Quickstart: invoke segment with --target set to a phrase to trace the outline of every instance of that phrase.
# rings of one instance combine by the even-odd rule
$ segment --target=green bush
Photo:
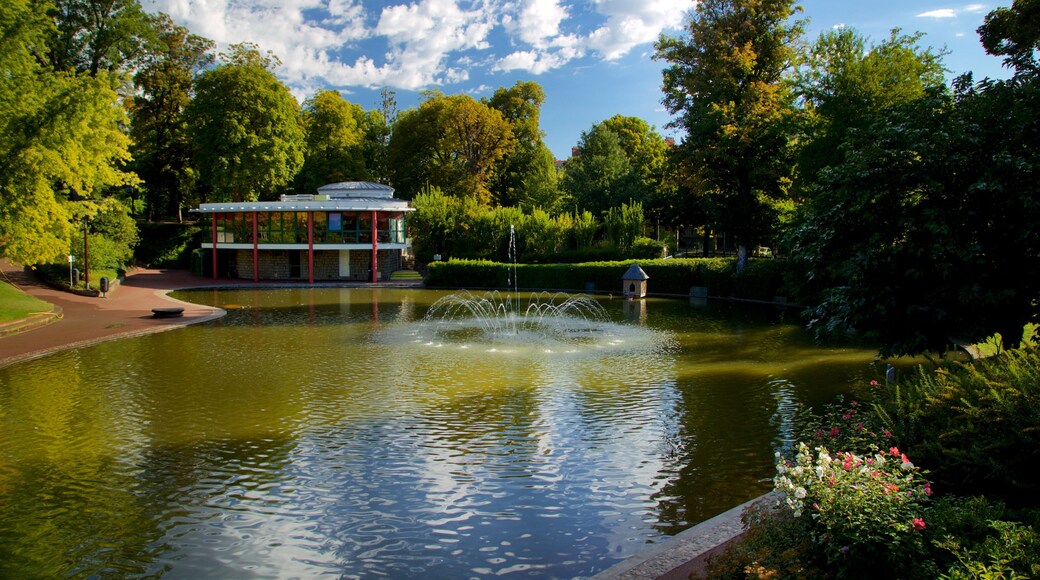
[[[649,287],[652,293],[688,296],[692,286],[708,287],[709,295],[714,296],[769,300],[781,290],[782,278],[781,269],[770,261],[751,261],[739,277],[735,272],[735,260],[726,258],[706,259],[678,259],[638,260],[639,264],[650,278]],[[630,266],[633,260],[572,264],[521,264],[517,265],[519,288],[535,289],[584,291],[589,283],[593,284],[596,291],[607,292],[621,288],[621,277]],[[427,285],[437,287],[472,288],[507,288],[508,273],[512,265],[487,261],[452,260],[431,264]]]
[[[918,374],[882,393],[879,409],[899,442],[930,470],[933,480],[950,492],[971,495],[983,494],[1021,505],[1033,502],[1040,491],[1040,482],[1033,471],[1040,462],[1040,350],[1033,347],[1012,351],[977,361],[973,364],[948,362],[932,370],[921,369]]]
[[[907,563],[919,558],[925,551],[922,533],[927,527],[924,504],[932,493],[930,485],[905,454],[896,448],[882,450],[875,446],[870,452],[862,455],[846,451],[830,451],[825,447],[810,448],[803,442],[793,460],[785,459],[777,452],[775,488],[784,494],[784,502],[795,518],[804,518],[814,553],[824,556],[829,565],[842,577],[857,577],[863,570],[870,569],[873,576],[889,577],[904,572]]]
[[[739,542],[731,546],[721,554],[708,560],[706,571],[707,577],[718,580],[753,578],[785,578],[818,579],[835,577],[815,558],[805,518],[796,518],[790,510],[773,510],[759,503],[751,505],[742,515],[742,522],[746,532]]]

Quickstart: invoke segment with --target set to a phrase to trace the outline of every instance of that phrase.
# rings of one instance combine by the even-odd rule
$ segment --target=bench
[[[183,314],[184,308],[180,307],[167,307],[163,308],[152,308],[152,318],[166,318],[181,317]]]

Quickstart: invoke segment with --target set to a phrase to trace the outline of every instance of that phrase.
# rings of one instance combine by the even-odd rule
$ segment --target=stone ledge
[[[735,539],[743,533],[741,515],[747,507],[761,501],[769,501],[776,498],[773,491],[744,503],[680,533],[675,536],[632,556],[600,573],[593,576],[591,580],[641,580],[673,577],[688,578],[692,562],[718,547]]]

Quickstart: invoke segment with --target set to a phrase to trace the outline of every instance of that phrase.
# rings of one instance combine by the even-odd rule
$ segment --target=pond
[[[791,313],[766,307],[659,299],[631,302],[598,297],[608,319],[566,341],[542,341],[538,336],[485,340],[423,318],[444,291],[356,289],[183,290],[176,298],[228,308],[228,316],[210,323],[68,351],[0,369],[0,577],[110,576],[223,577],[451,577],[526,576],[568,578],[595,574],[650,545],[771,489],[774,450],[790,444],[795,406],[830,402],[837,394],[864,395],[875,349],[816,347]]]

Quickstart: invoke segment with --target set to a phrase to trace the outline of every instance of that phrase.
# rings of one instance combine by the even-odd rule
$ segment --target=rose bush
[[[872,453],[860,454],[844,451],[833,454],[823,445],[813,449],[801,442],[793,462],[777,454],[775,486],[783,495],[783,503],[796,517],[805,518],[813,543],[832,565],[855,576],[862,572],[865,565],[876,573],[880,567],[897,568],[925,548],[920,533],[928,526],[924,516],[925,503],[931,493],[930,484],[904,453],[893,447],[886,451],[874,448]]]

